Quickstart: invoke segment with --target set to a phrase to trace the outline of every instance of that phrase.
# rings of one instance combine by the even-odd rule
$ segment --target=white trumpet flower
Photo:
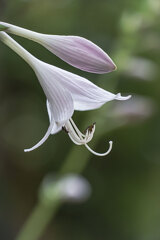
[[[119,94],[113,94],[97,86],[88,80],[75,74],[69,72],[43,62],[36,58],[27,51],[20,45],[10,37],[4,32],[0,32],[0,40],[6,44],[24,59],[33,69],[42,87],[47,98],[47,107],[49,116],[50,124],[48,129],[45,135],[40,142],[33,147],[29,149],[25,149],[25,153],[31,151],[37,148],[41,145],[46,141],[50,134],[54,134],[58,132],[63,129],[67,132],[70,138],[75,144],[80,145],[85,145],[87,149],[96,155],[100,156],[104,156],[108,154],[111,150],[112,146],[112,141],[109,142],[110,146],[108,151],[104,153],[98,153],[93,151],[87,144],[92,140],[95,130],[95,124],[94,124],[87,128],[85,134],[81,133],[72,119],[72,116],[75,110],[83,111],[88,110],[92,110],[100,107],[107,102],[113,100],[127,100],[131,96],[123,97]]]
[[[6,27],[6,32],[14,34],[37,42],[42,45],[54,54],[69,64],[75,67],[88,72],[96,73],[100,74],[110,72],[116,69],[116,65],[114,64],[112,60],[102,49],[92,42],[82,37],[76,36],[67,36],[53,35],[43,34],[31,31],[17,26],[2,22],[0,22],[0,25]]]

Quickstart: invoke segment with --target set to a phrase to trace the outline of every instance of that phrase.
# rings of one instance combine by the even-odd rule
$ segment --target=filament
[[[78,145],[82,145],[88,143],[93,137],[93,136],[95,129],[95,124],[91,130],[87,129],[86,134],[81,133],[80,131],[72,119],[70,119],[65,125],[66,130],[67,128],[68,134],[69,136],[74,143]]]
[[[105,156],[109,154],[111,152],[113,143],[112,141],[109,141],[109,148],[106,152],[102,153],[95,152],[95,151],[90,148],[86,143],[85,146],[91,153],[92,153],[97,156]]]

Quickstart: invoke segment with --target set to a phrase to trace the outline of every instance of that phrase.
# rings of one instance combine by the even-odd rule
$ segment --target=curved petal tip
[[[127,100],[131,98],[133,96],[130,95],[126,96],[122,96],[120,95],[122,94],[118,93],[115,98],[117,100]]]
[[[34,150],[42,145],[48,138],[51,133],[52,130],[55,122],[54,123],[54,119],[52,119],[48,129],[45,135],[37,144],[32,147],[28,149],[24,149],[24,152],[29,152]]]

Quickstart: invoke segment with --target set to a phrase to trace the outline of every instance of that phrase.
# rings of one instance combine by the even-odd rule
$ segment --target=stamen
[[[88,129],[89,132],[92,132],[92,130],[94,127],[96,123],[95,121],[92,125],[88,126],[84,132],[86,133]]]
[[[62,126],[62,130],[66,132],[67,133],[69,133],[65,126]]]
[[[95,123],[92,129],[92,132],[88,131],[90,130],[86,131],[89,132],[89,136],[88,137],[87,142],[90,142],[92,140],[95,130],[95,126],[96,128]]]
[[[43,144],[47,139],[51,133],[52,130],[55,123],[54,119],[52,119],[49,127],[45,135],[36,145],[31,148],[27,149],[24,149],[24,152],[29,152],[37,148]]]
[[[80,137],[76,132],[72,126],[72,125],[69,120],[65,125],[65,127],[66,127],[68,132],[70,132],[68,134],[71,139],[75,144],[80,145],[84,144],[84,141],[81,135]]]
[[[73,143],[75,143],[77,145],[83,145],[83,143],[81,143],[75,140],[70,133],[68,134]]]
[[[71,117],[70,121],[73,126],[77,132],[79,136],[81,136],[85,137],[85,135],[80,132],[80,131],[74,122],[72,118]]]
[[[72,119],[70,119],[65,125],[65,127],[68,132],[68,134],[71,139],[74,143],[78,145],[82,145],[88,143],[93,137],[93,136],[95,129],[95,125],[93,124],[91,128],[92,129],[87,129],[87,130],[86,134],[82,134]]]
[[[85,138],[87,142],[88,140],[90,135],[89,131],[86,131],[86,133]]]
[[[112,148],[113,143],[111,140],[109,143],[109,149],[104,153],[98,153],[91,149],[91,148],[86,144],[92,140],[95,130],[95,123],[94,123],[88,127],[87,128],[85,131],[85,134],[82,134],[72,119],[70,119],[65,125],[64,129],[67,131],[70,138],[76,145],[85,145],[86,148],[93,154],[97,156],[105,156],[110,153],[110,152]]]
[[[108,148],[107,152],[103,153],[98,153],[93,150],[86,144],[85,145],[86,148],[92,153],[97,156],[105,156],[109,154],[111,152],[113,143],[111,140],[109,143],[109,150]]]

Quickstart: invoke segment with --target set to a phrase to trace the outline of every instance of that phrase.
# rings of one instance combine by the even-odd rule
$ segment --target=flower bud
[[[41,34],[38,39],[36,40],[54,54],[69,64],[75,67],[88,72],[96,73],[101,74],[113,71],[117,68],[109,56],[99,47],[92,42],[82,37],[74,36],[67,36],[49,35]]]
[[[116,69],[116,66],[109,56],[105,53],[102,49],[92,42],[82,37],[76,36],[51,35],[38,33],[33,31],[9,24],[8,23],[0,22],[1,25],[7,27],[7,32],[32,40],[39,43],[64,61],[73,66],[80,69],[85,71],[94,73],[101,74],[113,71]]]

